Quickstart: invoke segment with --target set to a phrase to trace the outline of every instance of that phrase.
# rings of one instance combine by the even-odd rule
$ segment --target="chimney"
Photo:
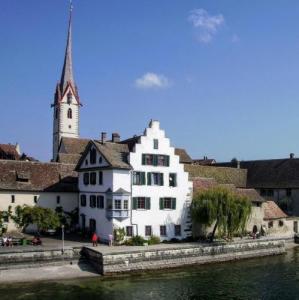
[[[117,143],[121,142],[120,141],[120,137],[119,133],[112,133],[112,142]]]
[[[294,153],[290,153],[289,157],[291,158],[289,159],[293,159],[294,157]]]
[[[104,143],[105,143],[107,134],[105,133],[107,132],[101,132],[101,142]]]
[[[241,161],[237,160],[237,168],[240,169],[240,162]]]
[[[20,146],[17,142],[15,147],[18,154],[21,155],[21,153]]]

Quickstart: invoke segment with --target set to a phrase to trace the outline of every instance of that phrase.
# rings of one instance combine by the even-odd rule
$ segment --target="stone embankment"
[[[165,245],[138,247],[125,247],[116,251],[101,251],[96,248],[86,247],[82,248],[82,253],[98,272],[103,275],[159,269],[163,269],[180,267],[186,265],[213,263],[227,261],[282,254],[286,252],[284,240],[274,240],[260,241],[260,240],[219,245],[205,245],[193,243],[189,244]]]
[[[2,248],[0,252],[0,270],[14,269],[25,268],[29,268],[42,266],[49,265],[57,265],[68,264],[71,262],[78,263],[81,258],[81,248],[75,247],[69,247],[65,248],[63,252],[58,248],[45,248],[32,247],[24,249],[6,248]]]

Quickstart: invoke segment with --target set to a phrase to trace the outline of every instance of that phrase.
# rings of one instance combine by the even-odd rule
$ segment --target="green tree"
[[[39,232],[41,230],[55,229],[59,227],[61,223],[59,216],[55,211],[49,208],[45,208],[36,206],[30,207],[32,206],[23,205],[25,206],[17,206],[15,209],[15,214],[11,216],[11,217],[17,226],[21,231],[25,230],[29,224],[33,224],[37,226]]]
[[[191,210],[192,220],[197,223],[209,226],[214,224],[210,240],[213,242],[217,228],[220,236],[227,236],[228,238],[232,238],[233,234],[240,232],[244,232],[246,224],[251,212],[251,204],[247,197],[242,196],[228,188],[218,186],[218,187],[208,189],[195,194],[192,201]]]

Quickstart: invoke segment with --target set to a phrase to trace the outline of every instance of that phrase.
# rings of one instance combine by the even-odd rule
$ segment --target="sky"
[[[173,146],[185,148],[192,158],[212,157],[219,161],[227,161],[235,157],[241,160],[288,157],[289,153],[299,154],[299,1],[295,0],[183,0],[73,0],[73,62],[75,79],[83,105],[80,118],[80,136],[86,138],[99,138],[101,132],[119,132],[123,139],[142,132],[151,119],[159,120]],[[51,108],[55,87],[61,73],[66,41],[69,2],[65,0],[0,0],[0,143],[19,143],[22,151],[43,161],[50,161],[52,148],[52,124],[53,112]]]

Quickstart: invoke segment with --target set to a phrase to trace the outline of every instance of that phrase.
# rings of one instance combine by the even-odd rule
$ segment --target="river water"
[[[79,299],[86,300],[90,299],[99,300],[103,299],[108,300],[139,300],[156,299],[160,300],[191,299],[299,299],[299,247],[289,251],[284,255],[226,263],[197,266],[162,272],[147,273],[142,275],[124,276],[116,278],[99,278],[72,280],[56,282],[4,285],[0,285],[0,300],[13,299],[33,299],[40,300]]]

